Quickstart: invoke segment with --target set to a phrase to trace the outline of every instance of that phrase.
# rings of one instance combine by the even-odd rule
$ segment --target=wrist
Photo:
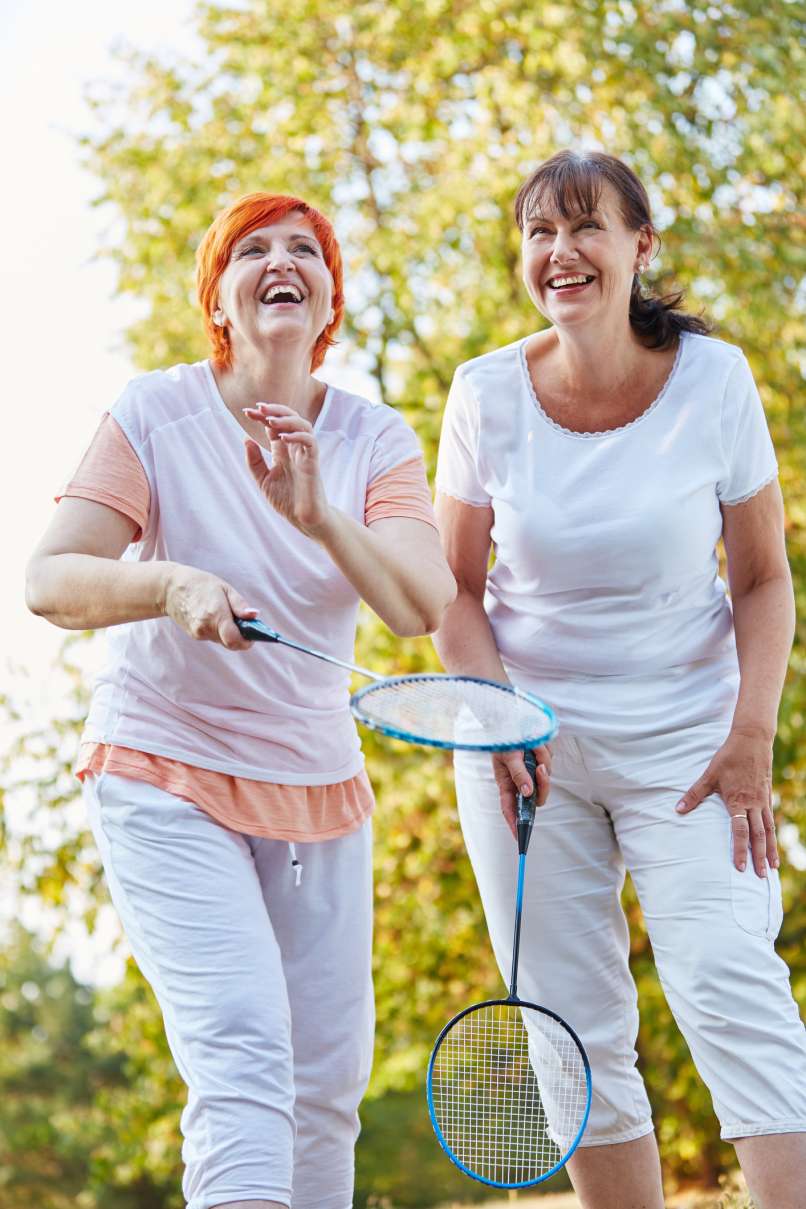
[[[744,721],[735,718],[731,726],[730,734],[750,739],[763,740],[771,745],[774,741],[776,733],[776,727],[757,722]]]
[[[156,586],[156,605],[160,616],[167,616],[170,597],[176,586],[179,573],[185,569],[182,565],[172,562],[161,562],[156,564],[158,571]]]
[[[301,531],[309,538],[328,548],[339,532],[338,514],[334,508],[328,508],[321,519],[317,523],[308,525],[299,525]]]

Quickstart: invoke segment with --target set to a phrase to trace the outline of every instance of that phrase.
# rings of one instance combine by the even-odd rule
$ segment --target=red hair
[[[276,223],[295,210],[302,213],[312,228],[321,246],[325,263],[333,280],[333,319],[319,336],[314,346],[311,361],[311,372],[323,363],[327,349],[337,343],[333,337],[341,322],[344,310],[343,273],[341,253],[332,225],[320,212],[297,197],[257,192],[243,196],[219,213],[205,233],[196,252],[197,271],[196,276],[197,292],[204,316],[204,326],[213,349],[212,362],[217,369],[224,370],[232,367],[233,360],[232,349],[227,331],[213,322],[212,315],[218,305],[218,289],[220,280],[229,262],[233,247],[245,235],[258,228]]]

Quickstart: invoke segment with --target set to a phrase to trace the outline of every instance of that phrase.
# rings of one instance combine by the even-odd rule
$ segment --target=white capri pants
[[[631,874],[644,915],[662,987],[701,1077],[709,1088],[724,1139],[806,1130],[806,1037],[789,984],[789,971],[772,946],[783,919],[778,871],[759,879],[750,863],[743,874],[732,865],[729,816],[721,799],[714,794],[686,817],[675,813],[676,802],[704,770],[727,734],[722,722],[632,740],[559,736],[554,742],[550,799],[538,810],[528,855],[518,994],[559,1013],[579,1035],[591,1060],[593,1097],[589,1122],[582,1146],[627,1142],[652,1132],[651,1112],[643,1081],[636,1067],[637,994],[628,966],[629,934],[620,899],[626,868]],[[503,819],[489,755],[456,752],[456,790],[462,828],[479,887],[496,960],[507,983],[510,975],[518,849]]]
[[[357,1108],[370,1075],[374,1018],[371,972],[371,823],[342,838],[296,845],[303,872],[298,886],[287,843],[233,832],[189,802],[144,782],[107,774],[85,778],[84,795],[112,897],[137,962],[160,1002],[170,1049],[189,1094],[181,1119],[187,1209],[205,1209],[239,1200],[272,1200],[301,1209],[349,1209],[353,1201],[354,1146],[359,1130]]]

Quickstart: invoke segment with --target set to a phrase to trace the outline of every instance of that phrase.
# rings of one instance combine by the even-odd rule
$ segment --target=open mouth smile
[[[567,274],[562,276],[558,275],[550,279],[547,284],[549,289],[557,293],[579,292],[595,280],[595,276],[583,274]]]
[[[261,303],[268,306],[287,304],[298,305],[305,301],[302,292],[297,285],[289,283],[279,283],[269,286],[260,299]]]

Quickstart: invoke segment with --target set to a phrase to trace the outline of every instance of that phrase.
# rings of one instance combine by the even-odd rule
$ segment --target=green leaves
[[[788,509],[788,540],[802,618],[806,617],[806,420],[797,400],[804,368],[803,109],[797,102],[806,42],[802,7],[779,0],[716,0],[705,7],[668,0],[577,0],[563,5],[491,0],[362,0],[341,11],[321,0],[242,0],[239,5],[200,5],[198,20],[205,53],[200,62],[129,55],[129,88],[93,87],[93,126],[81,144],[111,226],[104,254],[116,262],[120,292],[138,298],[143,315],[126,334],[134,359],[143,370],[204,357],[207,352],[193,295],[194,250],[217,209],[253,188],[302,195],[334,218],[345,255],[348,311],[344,330],[380,384],[383,396],[416,425],[432,468],[444,398],[456,363],[541,327],[521,285],[511,202],[526,171],[559,147],[600,145],[634,165],[651,191],[664,241],[651,272],[662,291],[683,285],[693,310],[705,307],[719,320],[719,335],[747,350],[778,445]],[[364,736],[376,794],[376,978],[379,1040],[371,1095],[418,1087],[431,1041],[452,1011],[502,986],[489,949],[477,894],[456,821],[449,761],[442,755]],[[132,968],[92,1036],[95,1056],[113,1066],[126,1054],[119,1080],[92,1093],[94,1167],[88,1188],[127,1188],[125,1206],[153,1205],[143,1187],[174,1188],[178,1091],[154,1004]],[[64,919],[76,887],[90,903],[99,892],[95,857],[69,807],[76,792],[68,768],[83,703],[74,671],[69,706],[46,733],[21,737],[14,794],[33,794],[31,827],[8,848],[29,891]],[[643,1007],[640,1047],[668,1169],[677,1178],[710,1178],[727,1160],[709,1104],[664,1003],[636,906],[627,899],[634,928],[634,965]],[[775,768],[781,833],[793,861],[801,860],[806,766],[800,735],[806,711],[804,632],[801,627],[782,709]],[[397,642],[375,619],[363,617],[357,659],[389,672],[437,667],[428,641]],[[797,993],[806,996],[806,908],[786,862],[783,878],[789,913],[779,949],[792,965]]]

